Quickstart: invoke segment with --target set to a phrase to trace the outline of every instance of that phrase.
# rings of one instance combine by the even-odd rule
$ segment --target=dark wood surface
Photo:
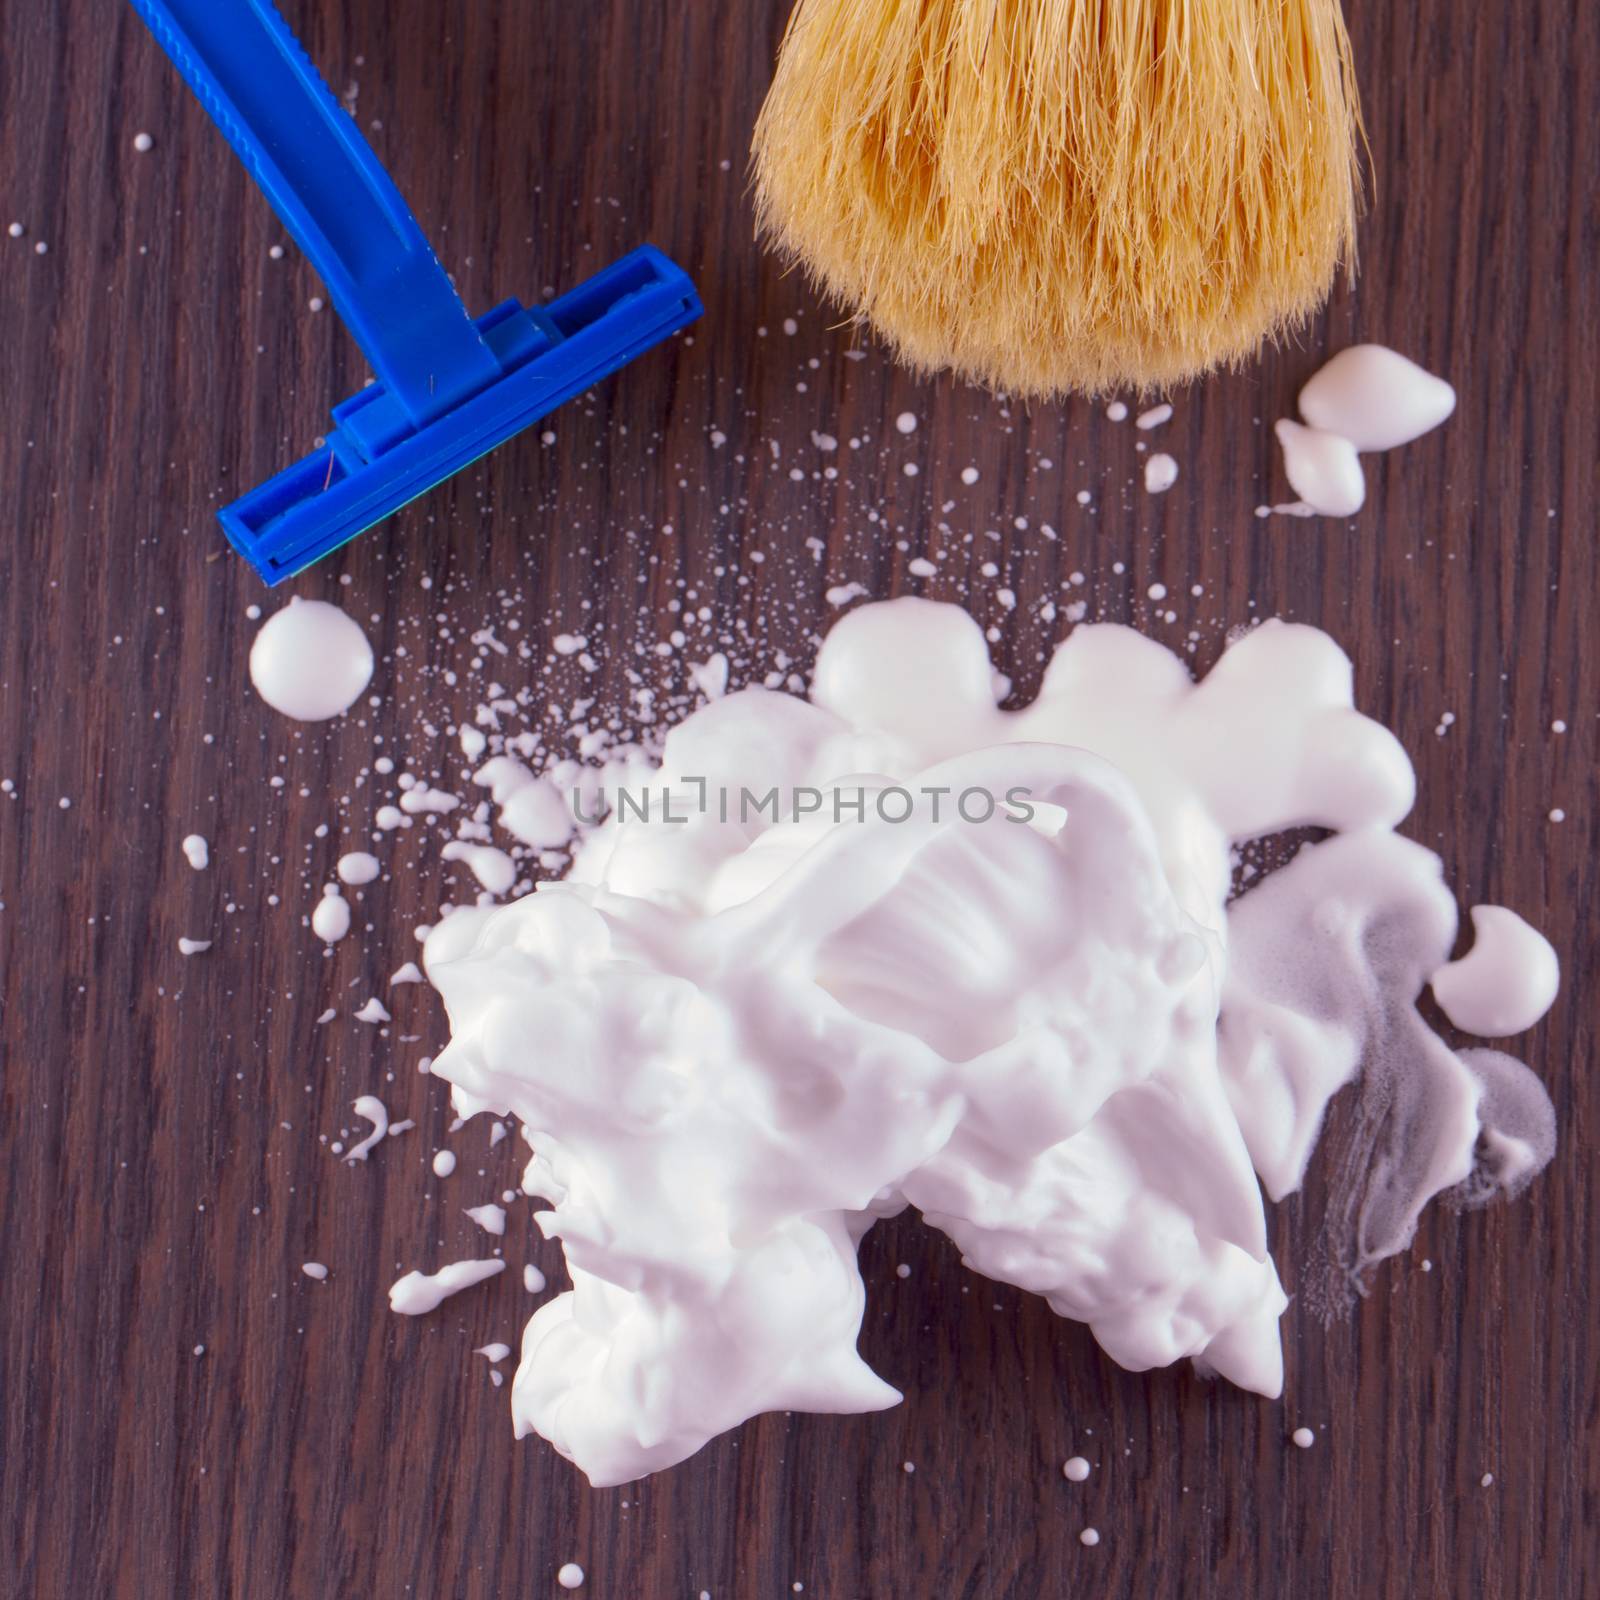
[[[303,451],[363,370],[278,228],[125,5],[13,0],[0,11],[0,220],[28,227],[0,244],[0,778],[0,1086],[0,1591],[24,1597],[517,1597],[553,1594],[559,1564],[581,1561],[594,1600],[807,1597],[1576,1597],[1600,1593],[1600,1375],[1594,1031],[1597,491],[1598,12],[1577,0],[1360,5],[1351,16],[1377,182],[1357,282],[1297,345],[1183,395],[1161,440],[1184,474],[1164,499],[1144,495],[1134,433],[1083,402],[1028,410],[846,356],[850,335],[753,248],[742,161],[785,11],[781,1],[676,5],[309,0],[285,8],[395,174],[473,306],[568,283],[648,237],[697,275],[709,313],[693,333],[506,449],[292,586],[372,618],[381,704],[334,728],[297,730],[250,695],[246,606],[267,598],[212,525],[214,506]],[[1212,660],[1228,627],[1273,612],[1321,624],[1352,652],[1362,706],[1394,726],[1417,761],[1422,795],[1407,831],[1441,851],[1463,900],[1510,903],[1550,931],[1570,981],[1526,1048],[1559,1107],[1557,1160],[1519,1204],[1467,1215],[1437,1207],[1351,1315],[1325,1325],[1297,1302],[1283,1319],[1288,1399],[1277,1406],[1177,1371],[1129,1376],[1037,1301],[964,1275],[951,1250],[907,1217],[868,1238],[865,1354],[908,1398],[874,1418],[763,1417],[645,1484],[594,1493],[538,1439],[517,1443],[475,1345],[516,1336],[530,1304],[513,1272],[422,1320],[393,1318],[383,1296],[396,1272],[484,1247],[459,1208],[515,1181],[516,1156],[466,1129],[462,1173],[442,1184],[426,1168],[450,1115],[416,1058],[441,1041],[442,1014],[427,990],[400,991],[387,1034],[350,1021],[451,886],[416,839],[391,848],[353,936],[327,961],[301,924],[316,885],[367,826],[374,740],[426,773],[455,767],[430,721],[471,709],[463,628],[517,617],[537,656],[495,670],[537,688],[554,631],[595,638],[605,696],[682,670],[650,655],[687,583],[712,614],[687,651],[728,639],[741,673],[812,654],[832,583],[961,599],[998,631],[997,656],[1027,692],[1063,623],[1031,609],[1080,569],[1094,616],[1134,620]],[[1392,343],[1459,385],[1456,419],[1372,467],[1369,506],[1348,525],[1254,520],[1257,501],[1286,497],[1268,427],[1324,354],[1362,336]],[[328,1153],[356,1093],[376,1089],[420,1127],[354,1171]],[[1317,1176],[1271,1223],[1289,1289],[1317,1228]],[[869,441],[822,481],[811,429]],[[506,1254],[557,1267],[517,1209]],[[178,849],[191,829],[213,840],[214,867],[193,874]],[[1087,1485],[1064,1483],[1059,1463],[1079,1451],[1097,1464]],[[906,570],[928,548],[948,551],[931,582]],[[179,934],[215,937],[210,954],[184,962]],[[1144,598],[1165,582],[1175,625]]]

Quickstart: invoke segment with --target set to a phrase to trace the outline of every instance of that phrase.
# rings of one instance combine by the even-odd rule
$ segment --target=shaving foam
[[[1409,443],[1442,424],[1453,413],[1457,399],[1451,385],[1391,349],[1373,343],[1348,347],[1329,360],[1302,388],[1297,402],[1304,424],[1283,418],[1274,425],[1283,453],[1286,476],[1299,498],[1296,502],[1266,508],[1267,514],[1353,516],[1366,499],[1366,482],[1358,455],[1385,451]]]
[[[430,1070],[451,1083],[458,1112],[516,1118],[533,1150],[523,1189],[551,1204],[536,1221],[563,1248],[573,1287],[541,1304],[526,1327],[511,1399],[517,1433],[538,1432],[602,1486],[680,1462],[716,1434],[763,1410],[870,1411],[900,1399],[855,1350],[865,1302],[855,1249],[875,1220],[912,1205],[981,1273],[1040,1294],[1134,1371],[1187,1359],[1268,1396],[1283,1384],[1277,1324],[1287,1300],[1269,1251],[1265,1202],[1298,1188],[1333,1094],[1353,1085],[1356,1141],[1336,1183],[1326,1251],[1349,1283],[1408,1241],[1425,1201],[1448,1188],[1475,1202],[1523,1185],[1554,1149],[1548,1097],[1525,1066],[1492,1050],[1451,1051],[1414,1005],[1454,943],[1457,913],[1435,856],[1393,832],[1415,797],[1412,766],[1392,734],[1353,709],[1351,663],[1325,633],[1274,621],[1247,633],[1198,684],[1178,656],[1126,627],[1079,626],[1058,649],[1032,706],[1006,712],[980,628],[959,608],[904,598],[850,612],[824,641],[809,701],[752,687],[705,706],[666,736],[651,814],[621,804],[581,843],[571,872],[506,905],[459,909],[428,936],[423,960],[450,1013],[452,1041]],[[1239,847],[1296,828],[1327,832],[1259,885],[1235,894]]]
[[[256,635],[249,657],[250,676],[257,691],[271,707],[296,720],[316,722],[340,715],[352,706],[370,682],[374,666],[373,652],[358,622],[327,602],[295,600],[268,618]]]

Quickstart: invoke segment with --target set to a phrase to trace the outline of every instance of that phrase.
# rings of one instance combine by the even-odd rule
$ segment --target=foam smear
[[[1452,1051],[1417,1012],[1414,1001],[1455,940],[1458,912],[1433,853],[1384,830],[1343,834],[1307,850],[1228,910],[1230,958],[1219,1028],[1222,1060],[1242,1132],[1268,1195],[1277,1200],[1298,1188],[1331,1094],[1356,1079],[1356,1106],[1334,1149],[1326,1260],[1335,1271],[1314,1285],[1315,1296],[1328,1310],[1360,1284],[1363,1271],[1409,1244],[1422,1206],[1444,1190],[1466,1185],[1480,1203],[1501,1188],[1519,1187],[1554,1154],[1554,1122],[1545,1090],[1524,1065],[1492,1051]],[[1508,1138],[1529,1147],[1508,1160]]]
[[[1412,767],[1391,734],[1353,709],[1351,664],[1324,633],[1270,622],[1236,642],[1200,684],[1165,647],[1119,626],[1081,626],[1059,647],[1033,706],[1004,713],[980,628],[958,608],[906,598],[849,613],[824,642],[810,702],[751,688],[706,706],[668,735],[654,787],[670,789],[686,823],[613,818],[586,839],[568,876],[507,905],[456,911],[429,936],[424,962],[449,1011],[453,1039],[431,1070],[452,1083],[458,1111],[517,1117],[534,1151],[523,1187],[552,1203],[539,1225],[562,1244],[574,1287],[541,1305],[527,1325],[512,1395],[517,1432],[539,1431],[601,1486],[679,1462],[715,1434],[762,1410],[871,1411],[900,1398],[856,1354],[864,1298],[855,1249],[872,1222],[909,1204],[953,1238],[974,1270],[1039,1293],[1135,1371],[1188,1358],[1269,1396],[1282,1384],[1277,1322],[1287,1302],[1268,1248],[1264,1201],[1298,1187],[1333,1093],[1356,1082],[1358,1136],[1341,1152],[1329,1252],[1352,1275],[1404,1245],[1427,1198],[1451,1187],[1473,1202],[1525,1183],[1554,1149],[1548,1097],[1525,1067],[1491,1051],[1451,1052],[1413,1004],[1450,952],[1457,916],[1434,855],[1392,834],[1414,799]],[[1307,826],[1333,834],[1230,904],[1238,845]],[[718,806],[717,796],[774,789],[791,798],[781,817]]]

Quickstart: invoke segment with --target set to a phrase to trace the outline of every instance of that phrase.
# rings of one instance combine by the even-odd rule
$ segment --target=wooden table
[[[292,585],[373,619],[379,704],[334,727],[297,728],[251,696],[247,607],[268,598],[214,529],[214,507],[303,451],[364,370],[281,231],[126,6],[15,0],[0,13],[0,209],[27,233],[0,241],[0,779],[0,1162],[0,1589],[22,1597],[517,1597],[553,1594],[559,1564],[579,1560],[594,1600],[807,1597],[1575,1597],[1600,1593],[1594,1022],[1597,536],[1600,11],[1572,0],[1360,6],[1352,18],[1378,190],[1361,235],[1361,277],[1297,345],[1181,396],[1159,439],[1183,470],[1164,498],[1142,491],[1136,432],[1086,403],[1028,409],[895,371],[753,247],[743,159],[786,7],[321,0],[285,6],[431,231],[471,305],[569,283],[647,237],[695,273],[709,312],[698,328],[479,466]],[[516,1181],[515,1145],[460,1131],[461,1173],[440,1183],[426,1163],[447,1136],[446,1097],[415,1066],[444,1030],[428,990],[396,990],[386,1034],[349,1016],[415,948],[409,930],[451,892],[433,849],[401,840],[357,918],[372,925],[326,959],[302,921],[335,856],[370,828],[374,754],[450,773],[444,722],[471,710],[482,681],[443,682],[480,621],[518,622],[535,655],[493,670],[541,693],[553,633],[595,640],[602,698],[677,680],[709,631],[657,657],[687,584],[746,677],[787,651],[803,669],[841,582],[962,600],[997,630],[996,657],[1027,694],[1064,623],[1036,610],[1077,569],[1093,616],[1132,620],[1212,661],[1229,627],[1274,612],[1327,627],[1353,654],[1361,705],[1394,727],[1417,761],[1422,795],[1407,831],[1440,851],[1464,902],[1506,902],[1548,928],[1570,982],[1525,1048],[1559,1107],[1562,1149],[1523,1201],[1479,1214],[1436,1208],[1353,1314],[1324,1325],[1299,1302],[1284,1318],[1288,1400],[1277,1406],[1176,1370],[1128,1376],[1033,1298],[977,1280],[909,1216],[867,1239],[865,1354],[908,1398],[875,1418],[763,1417],[647,1483],[595,1493],[539,1440],[517,1443],[477,1345],[515,1338],[531,1303],[513,1271],[424,1320],[392,1317],[384,1290],[399,1271],[485,1248],[460,1208]],[[1390,342],[1459,385],[1461,409],[1445,429],[1371,465],[1369,506],[1349,524],[1256,521],[1254,505],[1286,494],[1269,428],[1325,354],[1361,337]],[[419,1127],[353,1170],[329,1153],[357,1093],[375,1089]],[[1317,1177],[1271,1224],[1291,1292],[1318,1220]],[[827,481],[811,431],[867,439]],[[515,1208],[507,1257],[558,1266]],[[191,830],[212,840],[213,866],[191,872],[178,847]],[[1083,1486],[1059,1470],[1078,1451],[1097,1464]],[[907,564],[943,548],[936,579]],[[180,934],[216,940],[186,961]]]

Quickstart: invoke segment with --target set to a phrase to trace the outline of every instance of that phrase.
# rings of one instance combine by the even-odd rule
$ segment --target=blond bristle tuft
[[[1337,0],[797,0],[751,146],[759,232],[921,370],[950,369],[1017,396],[1166,385],[1246,357],[1262,343],[1300,325],[1325,299],[1340,261],[1352,261],[1358,175],[1359,112],[1346,32]]]

